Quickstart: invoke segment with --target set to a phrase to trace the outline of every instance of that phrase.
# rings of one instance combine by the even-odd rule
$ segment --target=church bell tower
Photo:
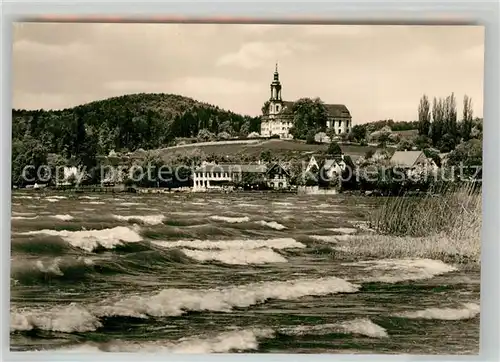
[[[275,115],[281,111],[282,104],[282,100],[281,91],[282,87],[280,81],[279,82],[278,64],[276,63],[275,71],[273,80],[271,84],[270,83],[271,95],[269,101],[270,105],[269,106],[269,115]]]

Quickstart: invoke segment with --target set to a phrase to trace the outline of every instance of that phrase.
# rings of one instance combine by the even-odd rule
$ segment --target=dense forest
[[[182,96],[170,94],[132,94],[94,102],[63,110],[13,110],[12,131],[12,160],[13,182],[16,183],[25,165],[32,165],[36,168],[47,163],[48,154],[57,154],[60,160],[54,163],[70,162],[91,168],[95,166],[98,155],[107,155],[111,150],[122,151],[133,151],[139,149],[152,149],[172,145],[175,139],[181,137],[196,137],[202,129],[214,134],[223,134],[237,137],[260,131],[260,119],[256,117],[244,116]]]

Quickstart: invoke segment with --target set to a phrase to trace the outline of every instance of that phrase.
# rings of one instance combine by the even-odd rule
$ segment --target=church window
[[[276,105],[276,111],[279,112],[279,105]]]

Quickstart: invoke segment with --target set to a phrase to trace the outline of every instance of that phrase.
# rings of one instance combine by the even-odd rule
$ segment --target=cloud
[[[216,64],[219,66],[230,65],[238,66],[247,69],[258,68],[266,64],[268,64],[287,57],[296,52],[305,50],[311,47],[304,44],[293,42],[251,42],[243,44],[236,52],[225,54],[219,58]]]
[[[310,25],[305,27],[304,31],[304,35],[308,36],[312,35],[313,36],[360,36],[366,34],[367,32],[366,26],[359,25],[335,25]]]
[[[113,24],[79,23],[24,23],[15,25],[12,68],[13,106],[17,108],[65,108],[95,100],[131,93],[146,92],[179,94],[210,103],[239,113],[258,115],[264,101],[269,98],[269,84],[273,78],[274,63],[278,62],[285,100],[293,100],[302,97],[319,97],[326,102],[346,104],[353,116],[354,123],[383,119],[414,120],[421,94],[440,97],[454,92],[459,100],[465,93],[473,98],[475,115],[482,116],[484,66],[484,28],[467,26],[402,26],[207,24]]]

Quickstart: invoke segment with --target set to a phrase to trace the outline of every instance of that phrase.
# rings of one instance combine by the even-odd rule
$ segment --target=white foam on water
[[[338,228],[331,228],[327,229],[327,230],[338,233],[343,234],[353,234],[357,232],[357,229],[355,228],[346,228],[340,227]]]
[[[388,337],[387,331],[382,327],[374,323],[370,320],[366,318],[361,319],[356,319],[339,323],[312,325],[305,325],[294,327],[286,327],[279,330],[280,333],[290,335],[321,335],[337,333],[348,334],[356,334],[376,338],[384,338]]]
[[[52,215],[49,217],[57,219],[64,221],[69,221],[74,219],[74,217],[68,214],[63,214],[59,215]]]
[[[68,306],[62,307],[55,307],[49,310],[15,311],[11,311],[10,316],[10,331],[25,331],[35,329],[39,329],[43,330],[69,333],[74,332],[84,332],[93,331],[102,326],[96,316],[92,315],[89,311],[73,303]]]
[[[31,220],[36,219],[39,217],[37,216],[11,216],[11,220]]]
[[[122,221],[139,220],[149,225],[158,225],[162,223],[165,217],[161,214],[156,214],[158,215],[133,215],[129,216],[115,215],[111,215],[116,219]]]
[[[52,203],[58,202],[61,201],[57,198],[45,198],[44,200]]]
[[[40,197],[36,196],[38,197],[23,195],[13,195],[12,198],[21,199],[39,199]]]
[[[235,206],[240,207],[260,207],[263,205],[254,204],[244,203],[240,203]]]
[[[97,209],[91,208],[85,208],[82,210],[87,211],[94,211]]]
[[[356,319],[351,321],[347,321],[340,324],[343,329],[349,333],[364,335],[369,337],[380,338],[384,338],[388,337],[387,331],[382,327],[372,322],[371,320],[363,318],[364,319]]]
[[[316,208],[319,208],[332,207],[332,205],[324,203],[321,204],[313,206]]]
[[[35,264],[38,270],[39,270],[44,273],[51,274],[59,276],[63,276],[64,274],[60,269],[60,268],[59,264],[61,259],[59,258],[55,258],[57,259],[52,260],[46,266],[41,260],[37,260]]]
[[[260,239],[237,240],[220,240],[216,241],[206,240],[189,240],[167,241],[152,241],[153,244],[167,248],[176,248],[207,249],[214,249],[227,250],[231,249],[242,250],[249,250],[263,248],[279,249],[296,248],[305,248],[305,245],[291,238],[278,238],[274,239],[266,239],[258,240]]]
[[[247,265],[254,264],[258,265],[270,263],[286,263],[287,261],[283,256],[270,249],[264,248],[263,249],[249,250],[237,250],[233,249],[225,250],[198,250],[182,249],[182,252],[189,257],[196,260],[204,262],[207,261],[218,261],[230,265]]]
[[[344,214],[344,212],[339,210],[313,210],[312,213],[329,214]]]
[[[81,202],[81,204],[94,205],[98,205],[105,204],[105,202],[101,201],[90,201],[86,202]]]
[[[217,221],[221,221],[229,223],[240,223],[247,222],[251,219],[250,218],[246,216],[244,217],[228,217],[224,216],[215,215],[210,217],[210,219]]]
[[[187,311],[210,311],[229,312],[236,307],[242,308],[266,302],[270,299],[285,300],[292,300],[306,296],[319,296],[340,293],[354,293],[358,291],[360,286],[335,277],[327,277],[315,279],[300,279],[281,282],[264,282],[241,285],[224,288],[204,289],[166,289],[155,295],[148,296],[138,295],[119,300],[112,304],[93,308],[99,316],[128,316],[142,318],[149,316],[178,316],[183,314]]]
[[[209,213],[205,212],[188,211],[184,211],[184,212],[179,211],[177,212],[171,212],[170,214],[174,215],[183,216],[202,216],[209,215]]]
[[[52,199],[57,199],[61,200],[66,199],[68,198],[66,196],[62,196],[56,195],[54,196],[48,196],[47,199],[49,198]]]
[[[274,334],[271,329],[248,329],[246,330],[236,330],[218,333],[212,336],[194,336],[180,339],[174,342],[170,341],[135,342],[118,340],[102,344],[85,343],[85,344],[62,348],[57,350],[59,352],[85,353],[94,352],[113,352],[117,353],[122,352],[164,353],[191,354],[228,353],[234,351],[241,351],[258,350],[259,339],[272,338]]]
[[[28,216],[26,217],[32,216],[36,216],[36,214],[31,212],[25,213],[27,212],[20,212],[12,211],[12,215],[21,216]]]
[[[368,223],[369,222],[359,222],[354,225],[355,227],[367,232],[372,232],[370,233],[376,232],[376,230],[370,227]]]
[[[403,312],[395,315],[397,316],[412,319],[422,319],[445,320],[462,320],[475,318],[480,312],[480,305],[473,303],[464,303],[462,308],[428,308],[424,310]]]
[[[124,206],[138,206],[145,205],[144,203],[128,202],[121,202],[123,203],[119,203],[119,205]],[[115,200],[117,200],[116,198]]]
[[[287,229],[287,227],[275,221],[273,221],[267,222],[269,221],[260,220],[255,222],[263,226],[266,226],[273,229],[278,230],[282,230]]]
[[[293,206],[293,204],[289,202],[272,202],[273,205],[282,206]]]
[[[160,211],[156,208],[146,207],[140,207],[138,208],[137,209],[137,210],[150,211]]]
[[[346,241],[353,238],[355,236],[351,235],[311,235],[310,237],[318,241],[330,243],[335,243],[341,241]]]
[[[142,239],[138,232],[139,231],[137,227],[133,229],[128,227],[118,226],[119,227],[97,230],[88,230],[74,231],[60,230],[60,231],[49,229],[25,232],[19,234],[26,235],[31,235],[42,234],[55,236],[59,236],[72,245],[89,252],[100,246],[109,249],[111,249],[122,244],[122,242],[140,242]]]
[[[79,199],[95,200],[100,198],[96,196],[95,196],[80,196]]]
[[[435,276],[455,271],[455,267],[438,260],[426,259],[388,259],[369,261],[364,261],[352,263],[345,263],[341,265],[349,266],[362,267],[363,270],[376,275],[361,278],[363,282],[372,282],[395,283],[402,281],[415,280],[420,280],[429,279]]]

